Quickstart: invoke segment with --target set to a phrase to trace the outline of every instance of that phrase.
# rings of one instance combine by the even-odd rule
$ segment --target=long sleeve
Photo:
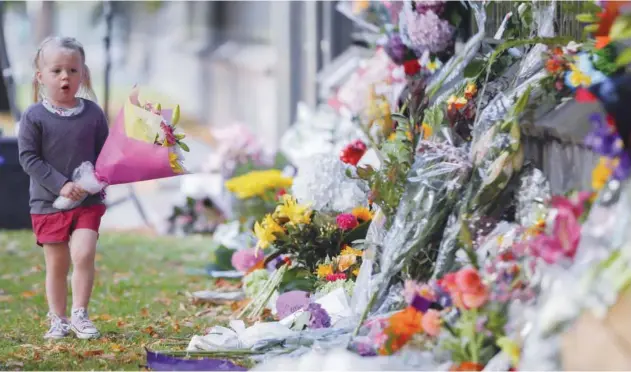
[[[100,120],[96,129],[96,155],[97,159],[102,150],[106,140],[109,134],[109,129],[107,121],[104,115],[101,120]]]
[[[66,177],[41,158],[41,151],[42,133],[41,128],[38,124],[29,120],[28,116],[24,115],[20,126],[18,138],[19,156],[19,162],[26,173],[34,180],[55,195],[59,195],[61,189],[68,180]]]

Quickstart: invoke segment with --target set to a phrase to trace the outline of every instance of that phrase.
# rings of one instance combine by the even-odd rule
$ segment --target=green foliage
[[[287,270],[284,274],[280,284],[277,291],[281,294],[287,292],[297,290],[309,292],[313,292],[315,288],[317,280],[315,276],[309,271],[303,268],[295,267],[294,268]]]

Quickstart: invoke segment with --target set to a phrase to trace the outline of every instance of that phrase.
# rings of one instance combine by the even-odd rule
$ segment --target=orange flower
[[[412,335],[423,331],[421,323],[423,316],[421,312],[410,306],[405,309],[391,316],[389,320],[389,328],[388,326],[389,333],[399,336]]]
[[[563,67],[563,63],[558,59],[553,57],[553,58],[548,59],[545,64],[545,67],[548,72],[553,73],[553,74],[561,71]]]
[[[441,322],[440,313],[436,310],[430,308],[423,316],[421,322],[423,330],[428,334],[434,337],[438,336],[440,332],[441,328]]]
[[[466,371],[482,371],[484,370],[484,366],[480,364],[472,362],[461,362],[463,363],[456,364],[451,366],[449,370],[449,371],[453,372]]]
[[[606,47],[611,42],[611,38],[608,36],[596,36],[595,39],[596,40],[595,44],[595,48],[598,49],[602,49]]]
[[[478,292],[466,293],[462,293],[462,303],[466,309],[476,309],[482,307],[487,301],[489,297],[489,290],[485,287],[481,287]]]

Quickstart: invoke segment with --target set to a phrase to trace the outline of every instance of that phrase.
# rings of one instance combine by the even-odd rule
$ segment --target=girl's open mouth
[[[67,91],[69,89],[69,85],[67,84],[65,84],[61,86],[61,88],[63,91]]]

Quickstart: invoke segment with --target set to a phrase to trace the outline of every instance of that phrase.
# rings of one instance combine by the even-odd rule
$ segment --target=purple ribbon
[[[197,360],[198,359],[182,359],[146,350],[147,356],[147,367],[154,371],[247,371],[245,367],[238,366],[227,360],[205,358]]]
[[[416,294],[410,305],[420,312],[425,313],[430,307],[432,303],[431,301],[417,294]]]

